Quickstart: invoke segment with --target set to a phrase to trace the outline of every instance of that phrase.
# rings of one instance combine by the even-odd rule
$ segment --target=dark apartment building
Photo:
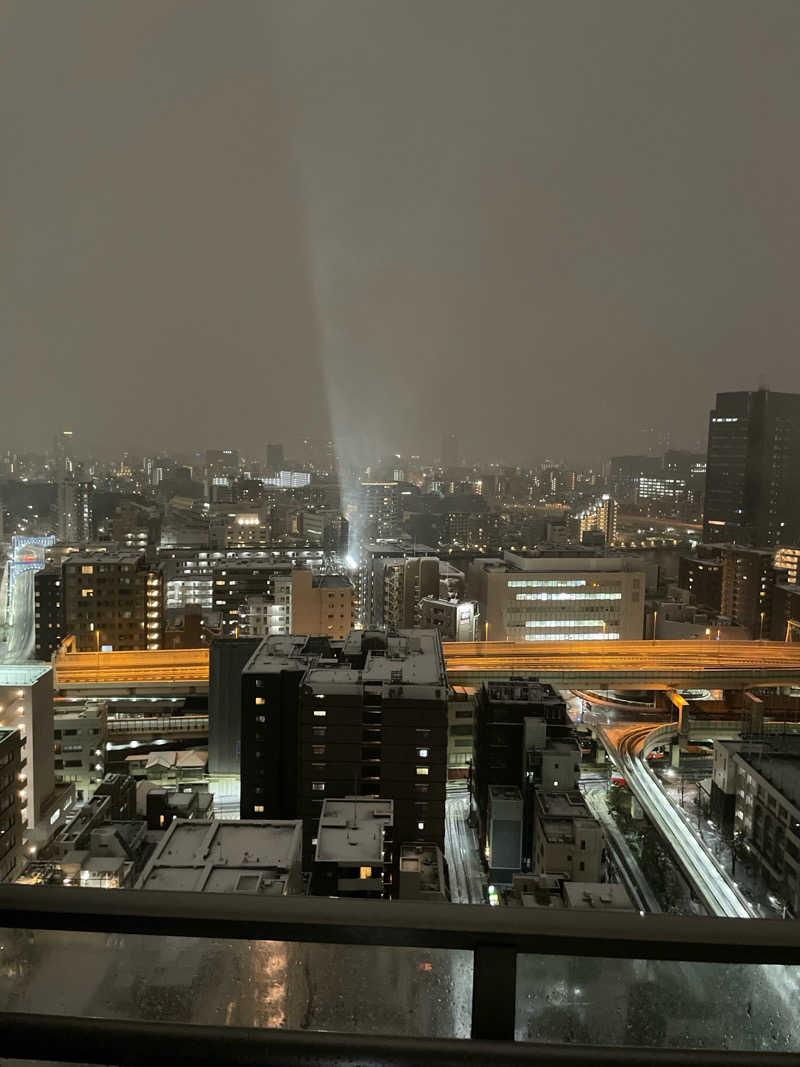
[[[748,630],[753,639],[769,639],[772,627],[773,608],[776,586],[786,581],[787,572],[774,566],[774,553],[767,549],[741,548],[737,546],[727,546],[722,551],[723,564],[721,614],[730,618],[732,622]]]
[[[712,551],[701,547],[696,555],[680,557],[679,562],[678,587],[692,593],[696,605],[717,614],[721,613],[722,595],[722,581],[724,565],[720,551]]]
[[[800,395],[760,390],[753,392],[720,393],[710,414],[703,535],[705,541],[724,541],[761,546],[797,543],[800,538]]]
[[[240,770],[241,746],[241,713],[242,669],[261,643],[261,638],[216,638],[209,648],[209,692],[208,703],[209,725],[209,770],[213,775],[238,774]]]
[[[291,575],[294,564],[286,560],[247,558],[243,559],[225,559],[213,568],[213,609],[220,614],[222,631],[225,636],[232,636],[244,630],[247,614],[244,609],[248,597],[263,596],[274,602],[275,596],[275,577]]]
[[[21,776],[21,749],[22,737],[18,729],[0,729],[0,882],[13,880],[21,853],[23,836],[22,813],[19,794],[26,784]]]
[[[565,702],[553,688],[533,678],[509,681],[493,681],[479,690],[476,701],[473,770],[475,799],[478,812],[480,846],[484,853],[489,843],[491,831],[491,794],[494,787],[507,787],[520,791],[522,802],[522,857],[529,860],[532,852],[533,788],[541,776],[544,753],[551,746],[569,738],[570,728]],[[570,754],[570,762],[574,766],[576,751]],[[564,777],[561,785],[566,786],[572,782]]]
[[[65,617],[65,633],[75,635],[77,651],[95,651],[105,647],[115,651],[163,648],[163,602],[161,574],[151,568],[144,554],[133,552],[86,552],[69,555],[62,567]]]
[[[447,757],[447,681],[440,639],[437,631],[352,631],[344,642],[294,636],[266,637],[242,671],[241,818],[302,818],[304,823],[304,861],[307,867],[314,852],[312,843],[325,797],[359,796],[393,801],[394,833],[397,842],[425,839],[443,848]]]
[[[64,614],[63,583],[61,567],[49,566],[37,572],[34,577],[35,595],[35,653],[38,660],[49,661],[65,635]]]

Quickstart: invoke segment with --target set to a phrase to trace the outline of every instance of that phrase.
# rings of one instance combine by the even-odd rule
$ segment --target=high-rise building
[[[95,701],[84,705],[70,706],[68,710],[54,714],[54,740],[55,776],[57,784],[74,783],[78,802],[88,800],[104,776],[104,767],[107,732],[107,703]]]
[[[451,433],[443,436],[441,448],[441,460],[442,466],[446,468],[455,467],[459,465],[459,453],[458,440],[455,434]]]
[[[703,536],[705,541],[723,541],[762,546],[798,543],[800,539],[800,395],[760,390],[753,392],[720,393],[710,414]]]
[[[297,569],[288,574],[274,577],[272,596],[262,595],[248,596],[241,612],[242,633],[262,637],[299,632],[314,636],[325,636],[335,640],[344,640],[353,625],[354,590],[351,581],[343,575],[329,574],[315,575],[309,570]]]
[[[135,552],[81,552],[68,555],[62,567],[66,633],[75,635],[77,651],[158,649],[163,646],[163,602],[161,573],[151,568],[145,555]]]
[[[772,626],[773,602],[776,585],[786,581],[787,573],[774,565],[774,553],[767,549],[759,549],[731,546],[722,551],[723,565],[721,607],[721,614],[731,619],[734,624],[744,627],[754,639],[769,638]]]
[[[529,551],[505,552],[502,559],[477,559],[471,564],[468,577],[468,594],[479,602],[484,639],[491,641],[639,640],[643,637],[646,576],[643,562],[635,558],[617,556],[607,557],[591,555],[547,555]]]
[[[23,832],[20,801],[19,794],[23,785],[24,778],[21,768],[21,734],[18,729],[0,729],[0,882],[12,881],[16,875],[21,855]]]
[[[363,537],[368,540],[382,539],[392,536],[396,531],[402,515],[401,498],[401,484],[396,482],[363,482],[361,486],[359,509],[359,518]]]
[[[35,643],[36,659],[49,661],[66,634],[64,620],[63,583],[61,567],[49,566],[36,572],[34,577],[35,601]]]
[[[325,797],[360,796],[394,801],[394,832],[397,842],[425,839],[443,848],[448,719],[447,682],[441,643],[436,631],[414,630],[389,635],[379,631],[352,631],[344,643],[300,636],[265,638],[242,672],[241,818],[304,818],[304,854],[307,867],[313,852],[312,843]]]
[[[267,444],[266,449],[266,466],[269,472],[275,474],[284,469],[285,465],[284,450],[283,444],[278,443],[276,444]]]
[[[403,558],[378,559],[374,565],[374,592],[373,609],[369,624],[390,629],[406,628],[418,625],[420,617],[420,602],[424,597],[439,596],[439,558],[432,556],[410,556]]]
[[[214,775],[238,774],[240,769],[241,748],[242,692],[242,670],[262,641],[258,638],[216,638],[211,645],[209,652],[209,694],[208,703],[209,725],[209,771]]]
[[[609,546],[614,544],[616,540],[618,506],[617,501],[608,494],[603,494],[603,496],[579,515],[581,541],[585,534],[591,532],[602,533],[605,544]]]
[[[72,475],[67,475],[57,483],[57,535],[59,540],[66,543],[84,544],[92,539],[92,501],[94,490],[93,483],[75,480]]]
[[[21,739],[24,780],[16,783],[28,841],[40,844],[48,839],[63,821],[74,796],[74,788],[71,784],[57,787],[55,782],[54,753],[53,671],[49,665],[33,663],[21,666],[0,665],[0,729],[17,731]]]

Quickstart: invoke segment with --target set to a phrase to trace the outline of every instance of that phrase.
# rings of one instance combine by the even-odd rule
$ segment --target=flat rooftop
[[[548,792],[537,790],[536,795],[537,803],[541,810],[543,815],[550,818],[565,818],[569,819],[582,818],[592,818],[591,814],[581,793],[576,790],[565,792]]]
[[[137,888],[214,892],[252,892],[283,896],[287,889],[290,875],[299,869],[302,844],[302,820],[272,821],[251,820],[239,821],[174,820],[148,863]]]
[[[315,858],[317,862],[333,862],[343,864],[383,864],[384,828],[393,826],[393,804],[391,800],[346,797],[341,799],[329,798],[323,802],[318,828]]]
[[[758,748],[749,748],[746,742],[740,743],[737,752],[741,759],[764,778],[796,808],[800,810],[800,737],[788,737],[760,742]]]
[[[0,686],[13,686],[22,687],[35,685],[43,676],[52,671],[52,664],[36,662],[18,665],[6,664],[0,664]]]
[[[439,631],[435,629],[396,631],[353,630],[344,641],[330,641],[326,638],[310,638],[304,635],[275,635],[264,639],[246,664],[243,673],[262,674],[288,670],[305,671],[304,684],[321,693],[335,689],[360,688],[365,684],[433,687],[446,691],[447,679]]]

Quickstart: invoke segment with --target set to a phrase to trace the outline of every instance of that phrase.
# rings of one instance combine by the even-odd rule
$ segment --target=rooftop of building
[[[506,901],[513,905],[531,908],[563,908],[603,910],[634,910],[634,905],[625,887],[617,883],[572,882],[553,875],[525,875],[513,875],[513,888],[506,896]]]
[[[82,705],[74,706],[67,710],[62,710],[54,712],[54,723],[58,724],[77,719],[96,720],[103,717],[107,712],[107,704],[99,702],[92,702]]]
[[[330,641],[326,638],[310,638],[304,635],[273,635],[264,639],[245,665],[244,674],[275,673],[286,670],[305,671],[304,683],[316,692],[323,693],[334,687],[361,687],[365,684],[389,684],[395,686],[425,686],[446,690],[447,681],[440,636],[436,629],[415,629],[398,631],[352,630],[344,641]]]
[[[536,790],[536,803],[540,807],[542,815],[549,819],[591,819],[592,817],[582,794],[577,790],[559,792]]]
[[[381,864],[383,860],[384,829],[393,825],[393,800],[367,799],[356,797],[326,798],[323,803],[319,821],[315,858],[317,862],[333,862],[341,864]]]
[[[553,574],[580,572],[592,573],[621,572],[627,573],[636,572],[644,568],[644,562],[639,556],[619,555],[605,555],[601,549],[578,550],[577,546],[571,546],[566,550],[549,550],[545,552],[537,550],[519,551],[505,551],[502,558],[479,559],[472,562],[474,566],[491,573],[555,573]]]
[[[312,584],[314,588],[337,589],[353,589],[351,581],[347,576],[340,574],[324,574],[313,577]]]
[[[249,820],[245,821],[192,820],[188,821],[177,819],[170,826],[148,863],[138,883],[138,888],[175,891],[238,892],[284,895],[289,888],[289,878],[299,867],[302,844],[302,820],[272,821]]]
[[[730,750],[736,751],[739,758],[765,779],[792,805],[800,811],[800,737],[787,735],[756,743],[739,742],[738,746],[732,745]]]
[[[42,678],[52,670],[52,664],[33,662],[19,665],[0,664],[0,686],[21,687],[33,686]]]
[[[69,554],[64,561],[65,567],[80,564],[89,564],[98,563],[102,565],[135,565],[146,558],[144,552],[119,550],[113,551],[104,551],[94,550],[92,551],[80,551]]]
[[[399,856],[399,895],[401,899],[420,899],[429,895],[440,897],[445,893],[444,863],[441,851],[436,845],[426,842],[410,842],[401,846]],[[413,879],[414,889],[404,894],[405,885]]]
[[[502,800],[520,802],[522,799],[519,787],[497,784],[490,784],[488,787],[488,793],[490,800],[496,802]]]
[[[541,704],[564,703],[563,699],[550,684],[540,682],[537,678],[518,679],[490,681],[483,686],[488,699],[493,703],[530,703]]]

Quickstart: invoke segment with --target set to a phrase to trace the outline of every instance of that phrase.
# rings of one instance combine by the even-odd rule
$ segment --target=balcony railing
[[[239,1064],[405,1063],[668,1064],[794,1064],[800,1062],[799,997],[800,929],[794,921],[687,918],[625,913],[292,897],[14,886],[0,886],[0,1018],[4,1057],[121,1064],[202,1063]]]

